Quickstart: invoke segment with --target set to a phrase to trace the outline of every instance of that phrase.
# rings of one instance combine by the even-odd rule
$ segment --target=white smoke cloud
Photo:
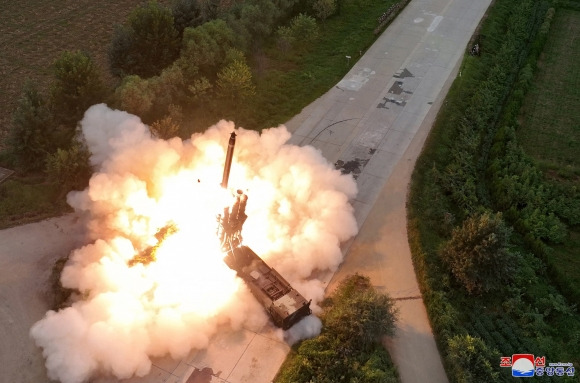
[[[92,155],[90,160],[96,170],[86,190],[69,194],[68,202],[78,212],[84,214],[92,243],[74,251],[62,273],[62,286],[80,290],[81,296],[69,307],[57,312],[51,311],[31,328],[31,335],[43,350],[49,377],[65,383],[79,383],[102,371],[123,378],[148,374],[152,357],[166,355],[179,359],[194,348],[205,348],[219,325],[227,324],[235,329],[245,324],[265,322],[265,314],[242,281],[223,262],[216,235],[216,215],[227,203],[230,194],[219,187],[229,134],[236,128],[233,123],[223,121],[186,141],[176,138],[166,141],[151,137],[148,128],[136,117],[101,104],[90,107],[81,123],[83,133]],[[324,285],[312,276],[315,271],[335,271],[342,260],[339,244],[358,232],[349,199],[356,195],[356,185],[351,177],[342,175],[312,147],[298,147],[286,144],[290,135],[283,126],[258,132],[239,129],[229,183],[230,187],[243,190],[248,194],[247,219],[243,229],[244,242],[276,269],[299,291],[315,305],[323,299]],[[288,343],[319,333],[321,324],[317,317],[307,317],[285,334]],[[157,245],[156,261],[129,266],[130,260]],[[155,234],[171,223],[178,229],[160,244]]]

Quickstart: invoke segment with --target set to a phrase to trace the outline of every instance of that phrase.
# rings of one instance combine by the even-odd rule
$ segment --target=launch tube
[[[232,132],[229,140],[226,158],[221,186],[227,189],[229,176],[230,172],[234,149],[235,146],[236,136],[235,132]]]

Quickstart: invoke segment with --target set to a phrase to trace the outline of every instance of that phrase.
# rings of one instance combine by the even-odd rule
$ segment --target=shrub
[[[9,152],[15,163],[25,170],[38,170],[43,166],[47,154],[53,151],[55,147],[53,138],[55,134],[53,127],[54,125],[51,114],[45,99],[32,83],[26,83],[16,109],[13,115],[13,126],[9,133],[8,140]]]
[[[88,54],[80,51],[64,51],[54,63],[54,80],[52,84],[50,102],[54,115],[58,123],[72,126],[70,139],[74,133],[74,128],[76,124],[82,117],[87,108],[96,103],[102,102],[105,95],[105,88],[100,74],[97,67]]]
[[[143,79],[136,75],[132,75],[125,77],[122,83],[116,90],[115,95],[120,108],[128,112],[136,115],[142,118],[150,112],[153,104],[155,93],[150,84],[147,80]]]
[[[252,75],[251,70],[244,60],[239,59],[235,59],[222,69],[218,74],[217,86],[220,96],[231,101],[238,99],[244,99],[255,94],[255,87],[252,81]]]
[[[61,149],[57,149],[57,151],[47,157],[46,164],[46,171],[50,178],[51,182],[58,184],[61,188],[61,193],[64,194],[74,189],[79,190],[86,187],[92,172],[89,162],[90,153],[83,143],[75,141],[68,150]]]
[[[179,133],[180,127],[178,123],[170,116],[167,116],[163,118],[152,123],[150,127],[152,134],[157,137],[163,139],[169,139],[175,137]]]
[[[121,77],[134,74],[145,78],[157,75],[178,57],[180,40],[178,31],[174,28],[174,21],[170,10],[154,1],[150,1],[136,8],[130,15],[126,25],[119,27],[115,30],[111,46],[109,50],[109,62],[112,73]]]
[[[500,213],[493,215],[488,212],[481,214],[476,214],[465,220],[462,226],[453,230],[452,238],[442,247],[441,254],[444,261],[449,265],[454,276],[467,290],[471,294],[477,294],[503,287],[510,279],[515,270],[513,264],[516,259],[514,255],[509,252],[507,248],[509,242],[510,232],[503,221]]]
[[[380,342],[382,336],[393,333],[396,313],[393,300],[384,295],[377,293],[370,283],[369,278],[359,275],[353,275],[342,281],[332,297],[326,303],[323,318],[323,331],[318,337],[303,341],[290,356],[282,367],[275,381],[280,383],[285,382],[314,382],[335,383],[341,381],[348,382],[391,383],[398,382],[397,373],[386,351]]]
[[[495,351],[490,350],[481,338],[468,335],[456,335],[448,340],[448,358],[452,367],[453,380],[459,383],[488,383],[499,382],[499,372],[497,371],[496,364],[499,359],[499,354]]]
[[[235,38],[234,33],[230,27],[222,20],[213,20],[195,28],[186,28],[183,39],[183,46],[180,61],[181,66],[194,66],[188,72],[194,75],[197,69],[205,76],[214,78],[218,68],[222,66],[226,58],[226,54],[233,45]]]
[[[336,12],[337,8],[337,4],[336,0],[316,0],[313,4],[313,10],[315,11],[317,18],[324,22],[327,18],[331,16]]]
[[[172,9],[172,14],[174,21],[174,26],[181,38],[186,27],[196,27],[202,24],[206,21],[202,12],[202,6],[198,0],[178,0],[174,2]]]

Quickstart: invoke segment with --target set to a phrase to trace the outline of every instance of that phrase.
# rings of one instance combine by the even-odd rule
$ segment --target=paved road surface
[[[442,97],[470,38],[491,0],[413,0],[337,86],[306,108],[286,125],[294,132],[291,142],[301,145],[312,145],[320,149],[327,159],[356,177],[359,193],[354,203],[356,216],[361,230],[356,238],[344,246],[345,261],[334,280],[354,270],[371,275],[373,283],[396,298],[413,298],[398,301],[401,314],[396,336],[386,343],[399,369],[403,383],[447,382],[432,336],[411,263],[406,234],[405,200],[409,175]],[[275,329],[267,324],[238,332],[222,332],[214,339],[208,350],[193,352],[182,360],[156,359],[150,375],[128,380],[134,382],[188,382],[268,383],[273,378],[290,348],[277,337]],[[18,298],[27,295],[26,289],[8,288],[9,279],[3,273],[0,277],[0,290],[14,306],[2,307],[1,325],[9,324],[17,330],[3,333],[9,341],[2,346],[0,381],[26,382],[42,373],[42,356],[28,338],[25,330],[44,313],[43,305],[36,303],[33,311],[17,306]],[[71,246],[69,234],[78,232],[72,217],[66,217],[0,232],[1,253],[0,265],[13,265],[14,259],[10,254],[18,254],[31,246],[36,246],[36,256],[20,258],[22,270],[35,270],[39,279],[48,277],[40,268],[55,257],[54,252]],[[10,352],[13,342],[25,342],[23,352],[13,357]],[[40,291],[42,286],[28,278],[28,291]],[[32,244],[14,235],[23,231]],[[13,318],[22,318],[27,319],[16,323]]]
[[[405,206],[410,175],[442,100],[455,76],[467,43],[489,4],[490,0],[413,0],[410,4],[337,86],[307,108],[287,124],[294,133],[291,141],[300,145],[309,144],[320,148],[327,159],[357,178],[359,193],[354,204],[360,231],[356,238],[346,246],[347,254],[344,262],[330,283],[330,288],[346,275],[359,272],[370,276],[373,284],[396,299],[400,314],[395,336],[384,341],[398,369],[403,383],[443,383],[447,381],[416,280],[407,239]]]

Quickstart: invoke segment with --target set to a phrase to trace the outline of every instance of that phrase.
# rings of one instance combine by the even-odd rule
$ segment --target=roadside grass
[[[377,18],[397,1],[393,0],[381,1],[347,1],[342,2],[341,14],[330,18],[320,25],[320,38],[308,48],[307,52],[294,51],[284,55],[276,46],[270,46],[265,52],[268,58],[269,70],[263,75],[257,75],[257,96],[250,106],[255,120],[256,128],[265,128],[283,123],[299,113],[301,109],[325,93],[341,79],[375,40],[374,30],[377,26]],[[283,69],[289,67],[289,62],[296,68],[288,71]]]
[[[343,0],[340,13],[319,24],[320,34],[317,40],[306,47],[300,42],[285,53],[278,48],[274,37],[256,52],[252,65],[256,87],[256,96],[246,100],[237,100],[235,105],[218,107],[213,113],[201,110],[188,116],[189,122],[182,132],[186,135],[202,130],[222,118],[232,120],[239,126],[249,129],[259,130],[284,123],[297,114],[307,105],[325,93],[341,79],[378,37],[373,32],[378,24],[378,19],[396,0],[379,1],[375,0]],[[345,57],[350,56],[350,60]]]
[[[44,176],[31,176],[21,177],[14,175],[0,185],[0,229],[28,223],[51,217],[71,211],[60,192],[59,185],[50,184],[46,183]]]
[[[573,178],[580,187],[580,108],[580,50],[577,45],[580,32],[580,11],[561,9],[556,14],[549,36],[550,44],[547,44],[538,63],[537,75],[524,103],[522,114],[523,125],[517,132],[518,140],[528,154],[534,158],[540,167],[549,177],[566,179]]]

